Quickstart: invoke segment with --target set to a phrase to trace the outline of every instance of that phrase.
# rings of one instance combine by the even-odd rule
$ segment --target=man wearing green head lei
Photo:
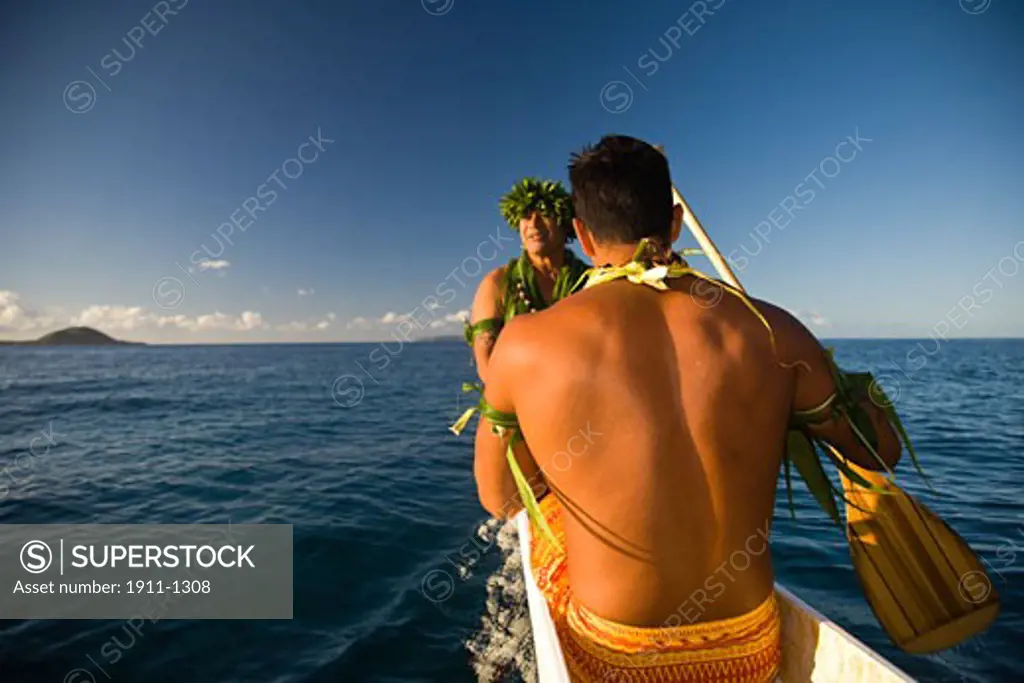
[[[480,378],[484,381],[491,350],[503,325],[516,315],[542,310],[572,293],[588,266],[565,246],[575,237],[572,227],[573,210],[570,195],[559,182],[525,178],[514,186],[500,201],[499,209],[511,228],[519,232],[523,249],[521,255],[488,274],[478,287],[472,307],[471,322],[467,325],[466,336],[472,348]]]

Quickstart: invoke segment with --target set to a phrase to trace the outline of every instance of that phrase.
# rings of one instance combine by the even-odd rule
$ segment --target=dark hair
[[[673,211],[673,201],[668,163],[664,155],[650,144],[628,136],[604,136],[595,147],[588,146],[570,157],[569,171],[575,215],[582,220],[600,243],[635,243],[644,238],[653,238],[666,243],[671,242],[671,226]]]

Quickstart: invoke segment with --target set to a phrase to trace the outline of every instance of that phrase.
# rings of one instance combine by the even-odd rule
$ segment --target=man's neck
[[[564,249],[552,254],[542,254],[538,255],[527,252],[527,256],[535,271],[539,275],[555,279],[566,261],[566,255]]]
[[[606,265],[614,267],[624,265],[636,259],[642,262],[665,263],[675,262],[679,258],[672,251],[670,246],[663,245],[661,241],[653,238],[648,238],[645,250],[640,255],[636,254],[641,242],[632,243],[597,246],[593,259],[594,263],[600,266]]]
[[[620,266],[632,261],[638,245],[636,242],[635,244],[621,244],[602,246],[596,249],[592,260],[596,266]]]

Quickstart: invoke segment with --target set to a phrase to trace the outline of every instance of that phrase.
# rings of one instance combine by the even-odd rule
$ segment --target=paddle
[[[870,607],[881,625],[897,647],[909,653],[924,654],[952,647],[986,630],[1000,612],[999,598],[980,560],[961,537],[924,505],[898,487],[885,473],[866,470],[846,461],[846,465],[865,482],[857,483],[840,472],[846,506],[846,531],[854,569]],[[684,221],[722,279],[740,291],[745,291],[678,190],[672,185],[673,198],[684,210]],[[862,484],[870,484],[883,492],[873,491]]]
[[[864,470],[851,465],[862,477],[887,492],[883,495],[864,489],[841,475],[842,484],[850,503],[846,505],[847,533],[853,565],[866,598],[880,624],[897,646],[912,654],[925,654],[953,647],[987,629],[1001,611],[999,597],[980,560],[960,536],[922,503],[902,490],[881,473]]]

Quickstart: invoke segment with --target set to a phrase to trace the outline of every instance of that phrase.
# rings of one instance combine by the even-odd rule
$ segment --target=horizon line
[[[130,340],[115,340],[122,343],[89,345],[85,344],[38,344],[33,340],[26,341],[14,340],[0,340],[0,346],[44,348],[118,348],[143,346],[154,347],[241,346],[314,346],[337,345],[362,345],[387,343],[397,341],[404,343],[421,343],[464,342],[460,334],[448,336],[406,340],[387,339],[360,341],[241,341],[209,342],[142,342]],[[842,341],[910,341],[935,340],[935,337],[816,337],[821,342]],[[994,336],[992,337],[955,337],[941,339],[946,342],[959,341],[1024,341],[1024,336]]]

